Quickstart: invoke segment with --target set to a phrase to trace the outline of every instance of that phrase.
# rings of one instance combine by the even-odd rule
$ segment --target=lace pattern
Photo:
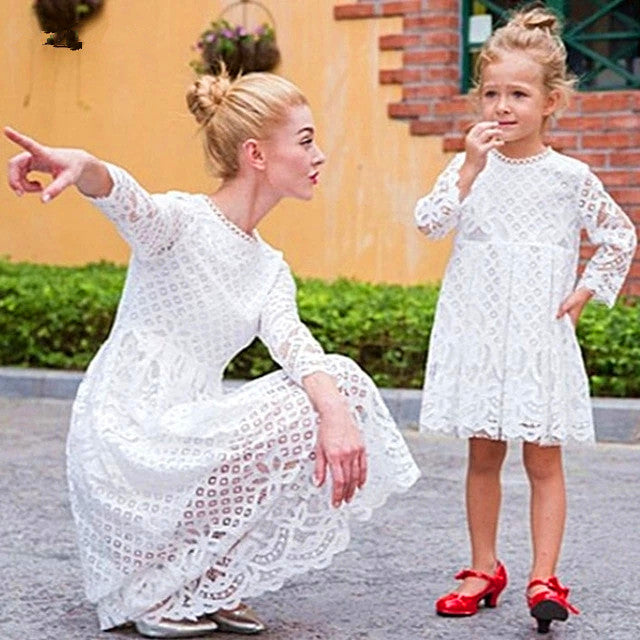
[[[498,153],[489,154],[486,169],[478,176],[469,195],[457,210],[449,205],[458,197],[457,172],[464,154],[457,155],[437,183],[433,193],[419,201],[415,215],[423,231],[439,237],[445,229],[450,231],[454,218],[457,232],[453,250],[443,281],[429,346],[420,421],[421,428],[466,437],[484,437],[501,440],[516,439],[552,446],[572,439],[584,443],[594,440],[588,382],[573,327],[568,317],[555,319],[560,303],[574,290],[578,262],[580,229],[586,226],[591,240],[600,244],[579,285],[593,289],[598,297],[612,305],[629,267],[636,242],[633,226],[584,164],[548,149],[528,162],[505,162]]]
[[[348,544],[350,518],[366,518],[394,492],[406,490],[416,479],[419,471],[372,381],[350,359],[326,355],[299,320],[295,302],[295,285],[283,257],[255,235],[250,241],[236,232],[212,209],[207,197],[176,192],[150,197],[126,171],[110,166],[115,185],[109,197],[93,200],[115,223],[134,249],[113,331],[88,368],[74,404],[67,446],[68,478],[87,595],[97,606],[102,630],[136,619],[189,618],[236,605],[241,599],[280,587],[288,577],[326,564]],[[369,481],[350,505],[337,511],[331,507],[327,486],[317,490],[311,483],[317,416],[299,380],[317,369],[333,375],[361,430],[368,450]],[[222,393],[221,376],[230,359],[259,334],[284,369],[249,383],[232,393]]]
[[[590,242],[599,247],[588,263],[578,285],[592,290],[596,298],[611,307],[614,303],[628,271],[636,248],[637,240],[634,226],[620,208],[606,192],[600,180],[592,174],[588,173],[579,189],[579,207],[582,223],[587,232]]]

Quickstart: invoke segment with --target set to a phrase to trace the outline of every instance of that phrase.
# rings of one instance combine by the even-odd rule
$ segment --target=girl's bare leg
[[[472,437],[469,441],[468,466],[466,484],[466,507],[471,546],[471,568],[492,575],[496,567],[496,549],[498,524],[501,501],[501,470],[507,449],[507,442]],[[464,580],[457,592],[467,595],[478,593],[486,587],[486,581],[475,577],[471,577]]]
[[[563,537],[566,517],[566,499],[565,484],[561,446],[542,446],[526,442],[523,446],[523,461],[529,479],[531,490],[530,513],[533,555],[530,579],[546,579],[555,574]]]

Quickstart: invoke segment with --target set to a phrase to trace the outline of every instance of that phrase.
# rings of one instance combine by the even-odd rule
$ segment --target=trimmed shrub
[[[0,364],[5,365],[75,369],[84,369],[109,332],[124,282],[125,268],[103,262],[75,268],[18,263],[0,260]],[[300,316],[327,352],[341,353],[355,359],[380,386],[418,388],[422,384],[427,347],[439,288],[432,286],[377,285],[341,279],[329,283],[314,279],[298,279],[298,298]],[[583,314],[577,331],[594,395],[638,397],[640,393],[640,305],[637,299],[619,301],[611,311],[598,304],[589,305]],[[226,373],[229,378],[253,378],[278,368],[260,342],[256,341],[231,361]]]

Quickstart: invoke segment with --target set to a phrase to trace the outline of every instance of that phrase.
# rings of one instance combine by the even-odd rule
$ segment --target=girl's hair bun
[[[196,119],[199,124],[204,125],[210,120],[227,94],[231,86],[231,81],[227,73],[215,76],[211,75],[203,75],[197,78],[187,92],[186,98],[189,109]]]
[[[561,32],[561,24],[557,16],[549,10],[542,8],[533,8],[533,9],[522,11],[517,13],[511,18],[510,23],[515,26],[529,30],[540,29],[546,30],[552,35],[559,35]]]

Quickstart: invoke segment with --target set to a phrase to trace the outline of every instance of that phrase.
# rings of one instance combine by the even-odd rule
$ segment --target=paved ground
[[[538,637],[523,601],[529,550],[527,522],[527,489],[517,446],[512,450],[504,471],[504,508],[500,539],[502,556],[512,578],[498,608],[464,620],[442,619],[433,614],[433,600],[454,584],[450,576],[465,561],[467,545],[462,500],[462,484],[465,462],[465,442],[419,436],[413,431],[404,431],[424,475],[408,494],[392,499],[371,522],[354,526],[352,544],[327,570],[309,573],[276,592],[251,601],[269,623],[269,631],[260,637],[264,640],[532,640]],[[0,397],[0,573],[4,589],[0,590],[0,640],[126,640],[135,637],[131,631],[99,633],[91,605],[84,599],[66,490],[64,467],[64,444],[70,401]],[[637,579],[640,567],[640,446],[632,444],[599,444],[594,447],[570,448],[565,455],[571,506],[560,575],[572,588],[571,600],[584,611],[546,637],[555,640],[638,640],[640,636],[640,590]],[[233,637],[215,633],[215,640]]]

